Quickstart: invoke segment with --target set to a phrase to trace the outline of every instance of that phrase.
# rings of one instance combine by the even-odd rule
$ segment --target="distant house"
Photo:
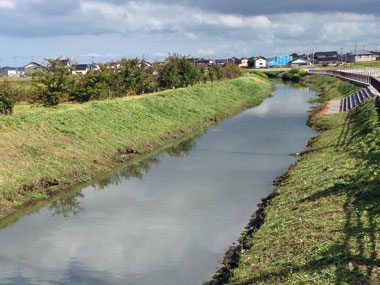
[[[75,69],[72,73],[76,75],[77,74],[83,74],[83,75],[87,73],[91,70],[100,70],[99,66],[98,65],[93,63],[94,64],[78,64],[74,66],[75,68]]]
[[[202,58],[188,58],[188,61],[197,66],[204,66],[208,67],[209,66],[213,63],[215,63],[211,60]]]
[[[372,52],[375,56],[376,54],[376,60],[380,60],[380,52],[376,51],[371,51],[371,54]]]
[[[233,64],[237,65],[241,64],[241,59],[234,57],[227,59],[226,63],[227,61],[229,64]]]
[[[248,60],[249,62],[248,58],[244,58],[240,59],[240,61],[241,62],[238,66],[241,68],[248,68]]]
[[[42,65],[35,62],[30,62],[30,63],[24,66],[24,72],[25,76],[31,76],[35,73],[39,71],[43,71],[43,67],[44,68]]]
[[[289,55],[277,55],[269,60],[267,64],[271,67],[280,66],[288,66],[293,59],[293,57]]]
[[[377,55],[369,51],[363,50],[359,50],[353,53],[348,53],[346,58],[347,62],[351,63],[358,62],[367,62],[376,61],[377,57]]]
[[[105,67],[111,70],[118,70],[120,68],[120,64],[118,62],[112,61],[110,62],[108,62],[104,64]]]
[[[18,76],[18,70],[15,68],[7,67],[5,67],[1,69],[1,75],[4,76],[10,77],[14,77]]]
[[[299,66],[303,66],[307,65],[307,60],[300,58],[298,59],[297,59],[291,62],[291,66],[295,66],[295,67]]]
[[[70,67],[70,60],[68,59],[61,59],[59,62],[60,64],[66,66],[66,67]]]
[[[326,52],[315,52],[314,55],[314,63],[317,64],[321,64],[326,63],[331,64],[335,64],[340,62],[340,58],[338,52],[336,51],[328,51]]]
[[[267,67],[267,59],[263,57],[255,57],[254,62],[254,68],[259,69],[259,68],[263,68]]]
[[[227,61],[227,59],[217,59],[215,60],[215,64],[216,64],[221,67],[222,66],[224,66]]]
[[[222,66],[226,65],[227,64],[231,64],[240,65],[242,62],[242,60],[238,58],[234,57],[226,59],[217,59],[215,60],[215,64],[216,64],[221,67]],[[247,58],[247,62],[248,64],[248,60]]]

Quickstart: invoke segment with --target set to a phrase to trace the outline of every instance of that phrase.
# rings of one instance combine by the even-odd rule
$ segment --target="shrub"
[[[237,65],[228,63],[227,62],[223,68],[224,73],[224,77],[228,79],[232,79],[237,77],[239,75],[240,69]]]
[[[75,76],[70,77],[70,78],[67,82],[67,89],[70,95],[70,101],[76,101],[82,103],[86,102],[92,99],[101,99],[107,97],[107,90],[104,78],[102,73],[97,71],[91,71],[85,74],[79,74]]]
[[[15,102],[15,95],[16,91],[14,87],[12,87],[10,83],[6,81],[5,81],[0,84],[0,114],[6,115],[11,113],[12,115]]]
[[[223,78],[224,74],[223,69],[216,64],[214,64],[214,63],[210,65],[208,69],[208,73],[210,81],[213,82],[215,80],[221,80]]]
[[[357,90],[357,86],[353,85],[352,83],[345,81],[343,81],[339,86],[337,90],[345,96],[351,95],[353,93]]]
[[[301,78],[307,75],[307,71],[298,69],[296,68],[294,68],[286,72],[282,75],[282,78],[285,80],[290,80],[298,82]]]
[[[39,92],[39,98],[42,103],[46,106],[51,106],[58,105],[61,101],[66,101],[68,97],[67,86],[69,76],[71,76],[71,71],[69,65],[64,64],[60,57],[53,60],[49,59],[47,67],[45,68],[43,72],[38,72],[33,75],[33,84]]]

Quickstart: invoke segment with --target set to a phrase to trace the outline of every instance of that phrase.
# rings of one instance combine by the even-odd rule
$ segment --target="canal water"
[[[277,84],[273,97],[266,100],[259,106],[251,109],[208,129],[206,133],[180,142],[157,155],[152,156],[101,179],[92,185],[68,194],[31,214],[24,216],[14,223],[0,230],[0,284],[199,284],[208,280],[218,267],[226,249],[237,240],[252,213],[256,210],[256,204],[272,190],[272,181],[284,172],[297,159],[290,154],[301,151],[309,138],[316,134],[305,125],[308,115],[308,100],[315,92],[307,88],[299,89],[283,84]]]

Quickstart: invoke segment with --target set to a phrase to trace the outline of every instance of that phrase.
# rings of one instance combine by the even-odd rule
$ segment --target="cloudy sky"
[[[32,60],[41,61],[45,57],[69,56],[80,62],[90,62],[93,56],[95,61],[104,61],[126,57],[144,57],[151,61],[161,59],[169,53],[178,53],[192,56],[214,58],[235,56],[239,57],[255,55],[271,56],[279,53],[304,52],[308,50],[335,50],[347,52],[352,51],[356,45],[372,50],[380,49],[379,31],[380,17],[380,0],[374,0],[281,0],[134,0],[0,0],[0,16],[1,20],[0,39],[0,65],[22,65]]]

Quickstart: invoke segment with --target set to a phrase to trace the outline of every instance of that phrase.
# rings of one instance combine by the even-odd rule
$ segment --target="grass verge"
[[[76,184],[85,182],[122,164],[137,155],[149,152],[175,139],[202,129],[245,108],[259,104],[272,93],[272,84],[263,78],[247,77],[233,80],[199,85],[183,89],[171,90],[136,98],[127,98],[81,104],[62,104],[57,107],[43,109],[31,106],[22,106],[11,116],[0,116],[0,146],[2,159],[0,161],[0,207],[2,215],[9,214],[8,209],[13,209],[30,201],[43,199]]]
[[[277,186],[270,200],[265,202],[266,207],[260,211],[265,218],[264,223],[257,229],[242,235],[244,240],[237,268],[233,269],[228,284],[378,284],[380,276],[380,147],[378,140],[380,133],[378,106],[373,99],[362,104],[351,112],[325,116],[314,114],[311,118],[312,126],[319,132],[318,136],[310,140],[307,147],[302,153],[301,159],[276,181]],[[333,88],[323,88],[325,94],[321,93],[320,102],[336,97],[343,97],[343,93],[339,94]],[[322,82],[322,77],[309,79]]]

